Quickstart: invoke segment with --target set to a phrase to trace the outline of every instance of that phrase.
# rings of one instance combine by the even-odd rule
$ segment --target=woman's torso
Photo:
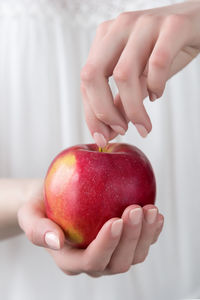
[[[152,119],[153,131],[146,140],[141,139],[131,125],[125,137],[117,139],[134,144],[141,148],[151,160],[156,174],[158,190],[157,197],[157,205],[166,218],[164,231],[158,243],[153,246],[145,263],[134,267],[127,274],[102,278],[95,280],[83,275],[76,277],[67,277],[58,270],[45,250],[32,246],[23,236],[0,243],[0,257],[1,271],[0,290],[2,299],[10,300],[41,299],[68,299],[72,300],[80,298],[96,300],[103,299],[137,299],[141,300],[194,298],[198,297],[200,269],[197,265],[200,260],[200,244],[194,233],[196,228],[200,227],[199,217],[198,187],[200,159],[200,146],[198,130],[200,126],[199,114],[200,106],[198,97],[200,89],[196,80],[200,75],[198,58],[186,69],[170,81],[162,99],[153,104],[148,102],[145,104]],[[122,11],[148,8],[166,3],[162,1],[121,1],[105,1],[23,0],[0,0],[0,92],[1,105],[0,116],[0,165],[0,176],[23,177],[44,176],[49,163],[56,154],[64,148],[74,144],[93,142],[85,123],[81,100],[79,85],[80,70],[86,59],[97,25],[104,20],[115,17]],[[176,1],[165,1],[169,4]]]

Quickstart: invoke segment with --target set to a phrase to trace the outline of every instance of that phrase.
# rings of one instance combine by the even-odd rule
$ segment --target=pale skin
[[[144,137],[148,135],[152,128],[152,124],[143,104],[143,100],[148,96],[153,102],[163,94],[167,80],[182,69],[198,55],[200,50],[200,1],[196,0],[169,6],[142,11],[128,12],[120,14],[116,19],[105,22],[99,26],[86,63],[81,73],[81,86],[86,118],[87,124],[94,139],[99,146],[103,147],[118,134],[124,135],[130,122],[135,125],[140,135]],[[118,95],[114,98],[110,89],[108,80],[110,76],[113,76],[118,89]]]
[[[7,189],[2,188],[5,198],[0,203],[3,207],[5,200],[10,198],[10,202],[16,202],[21,207],[18,211],[18,217],[19,225],[24,231],[29,240],[35,245],[47,248],[59,268],[65,273],[69,275],[76,275],[81,273],[85,273],[93,277],[98,277],[104,275],[123,273],[127,271],[133,265],[144,261],[149,251],[150,245],[156,242],[163,226],[164,219],[155,205],[147,205],[143,208],[137,205],[132,205],[126,208],[121,218],[114,218],[109,220],[105,223],[94,241],[85,249],[77,249],[67,244],[65,238],[63,230],[56,224],[52,221],[46,218],[45,213],[43,197],[43,180],[20,181],[14,190],[15,180],[7,180]],[[21,198],[19,192],[17,198],[15,195],[16,189],[19,185],[21,186]],[[12,189],[12,194],[8,188],[8,183]],[[23,184],[26,195],[23,194]],[[5,211],[0,210],[3,214]],[[17,220],[13,220],[13,224]]]
[[[198,0],[166,7],[143,11],[123,13],[114,20],[108,21],[99,26],[94,42],[91,48],[87,62],[81,73],[82,83],[81,85],[87,123],[92,135],[99,146],[103,147],[118,134],[123,134],[127,131],[129,120],[134,124],[142,136],[146,136],[151,130],[151,122],[143,105],[144,98],[149,95],[151,101],[162,96],[167,80],[182,69],[199,54],[200,46],[200,1]],[[144,261],[151,245],[156,241],[162,229],[164,218],[159,212],[156,206],[149,205],[142,208],[136,205],[129,206],[125,210],[121,218],[114,218],[105,223],[95,240],[85,249],[74,249],[66,243],[63,231],[60,227],[45,217],[42,187],[42,179],[31,186],[28,182],[24,183],[24,188],[27,193],[23,194],[23,184],[21,183],[21,196],[16,197],[15,188],[12,189],[13,193],[3,184],[4,196],[0,204],[4,207],[4,199],[15,199],[16,209],[10,215],[11,228],[15,228],[17,211],[19,223],[29,239],[33,244],[47,248],[59,268],[69,275],[84,273],[94,277],[125,272],[133,265]],[[119,91],[119,93],[114,100],[108,84],[108,78],[113,75]],[[9,212],[5,208],[4,215]]]
[[[45,212],[43,194],[43,179],[0,179],[0,240],[22,233],[20,226],[30,241],[37,246],[45,247],[52,256],[55,262],[62,271],[69,275],[76,275],[81,273],[85,273],[93,277],[98,277],[104,275],[121,273],[125,272],[134,264],[140,263],[144,261],[148,253],[151,244],[155,243],[162,229],[164,219],[156,207],[152,205],[148,205],[142,208],[137,205],[132,205],[126,208],[121,218],[114,218],[105,223],[95,240],[85,249],[76,249],[68,245],[66,242],[63,230],[56,224],[47,218],[46,219]]]

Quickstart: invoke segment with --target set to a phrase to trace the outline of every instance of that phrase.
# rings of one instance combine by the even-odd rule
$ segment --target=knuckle
[[[117,82],[127,82],[129,79],[131,75],[131,69],[124,65],[120,65],[122,66],[118,66],[114,69],[113,74],[114,80]]]
[[[119,15],[116,20],[119,24],[121,26],[130,26],[128,25],[132,24],[133,18],[132,14],[129,12],[124,12],[120,14]]]
[[[143,14],[139,16],[137,23],[141,24],[142,25],[152,23],[153,19],[155,21],[157,19],[153,14],[147,13],[148,14]]]
[[[167,50],[163,49],[158,49],[156,52],[149,61],[150,69],[151,67],[155,68],[160,69],[165,69],[169,64],[170,58],[170,54]]]
[[[104,123],[109,123],[109,120],[107,115],[103,112],[98,111],[96,112],[95,113],[95,114],[98,120],[99,120]]]
[[[109,21],[105,21],[100,24],[97,28],[97,32],[96,30],[97,35],[101,35],[99,36],[105,35],[109,28],[112,22],[111,20],[107,20]]]
[[[188,16],[183,14],[171,14],[166,17],[166,23],[173,31],[176,28],[181,28],[187,23],[188,25],[189,20]]]
[[[158,14],[150,13],[147,13],[140,15],[137,20],[137,25],[144,27],[151,28],[153,25],[154,29],[158,28],[159,24],[161,24],[163,20],[163,16]]]
[[[82,82],[88,83],[93,82],[96,76],[97,72],[97,68],[94,64],[88,63],[83,67],[83,68],[81,72],[81,78]]]

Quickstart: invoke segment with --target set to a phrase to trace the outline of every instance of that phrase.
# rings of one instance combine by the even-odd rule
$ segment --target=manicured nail
[[[147,223],[152,224],[156,221],[157,215],[157,209],[153,208],[154,209],[148,209],[146,213],[146,219]]]
[[[125,135],[126,131],[125,129],[120,126],[116,125],[112,125],[111,128],[116,132],[121,135]]]
[[[60,248],[60,242],[58,237],[55,233],[51,232],[47,232],[45,235],[45,241],[48,246],[52,249],[55,250],[59,250]]]
[[[144,126],[140,124],[135,124],[135,126],[137,129],[139,133],[142,137],[146,137],[148,134],[148,132]]]
[[[123,222],[123,221],[124,220],[120,219],[118,220],[117,220],[112,223],[111,232],[113,237],[116,237],[120,235],[122,230]]]
[[[135,225],[139,224],[140,220],[141,222],[142,213],[142,209],[140,208],[134,208],[136,209],[132,209],[129,213],[129,217],[132,224],[133,225]]]
[[[154,101],[158,98],[157,97],[154,93],[151,93],[150,99],[152,100],[150,101]]]
[[[99,147],[104,148],[107,144],[107,142],[104,136],[100,133],[95,132],[93,135],[93,137],[95,141],[95,142]]]

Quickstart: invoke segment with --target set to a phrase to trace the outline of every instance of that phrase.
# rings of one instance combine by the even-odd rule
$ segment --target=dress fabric
[[[159,241],[151,247],[148,257],[144,263],[132,267],[129,273],[95,279],[83,275],[72,277],[64,275],[56,266],[46,250],[32,245],[24,235],[0,242],[0,299],[11,300],[75,300],[80,299],[103,300],[170,300],[200,298],[200,240],[197,233],[200,223],[199,215],[200,141],[199,133],[200,123],[200,103],[199,99],[200,87],[198,80],[200,76],[200,59],[197,58],[181,72],[172,78],[168,83],[163,97],[154,103],[144,102],[152,120],[153,130],[146,139],[140,138],[133,126],[129,125],[129,130],[125,137],[119,137],[117,141],[134,144],[144,151],[152,163],[157,178],[157,205],[165,217],[165,226]],[[80,71],[85,61],[98,24],[102,21],[116,17],[122,11],[143,9],[175,3],[175,1],[119,0],[0,0],[0,167],[0,177],[44,177],[49,164],[55,155],[63,149],[75,144],[93,142],[85,123],[80,92]]]

